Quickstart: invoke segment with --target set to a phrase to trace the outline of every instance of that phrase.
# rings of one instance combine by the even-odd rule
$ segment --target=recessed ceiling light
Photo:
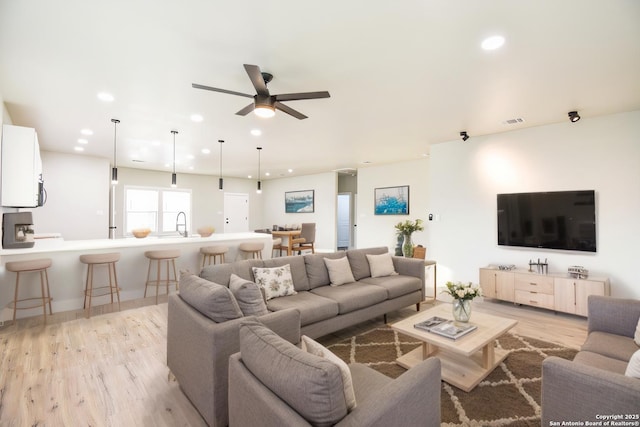
[[[289,168],[291,169],[288,169],[289,174],[290,173],[293,173],[293,169]]]
[[[190,160],[191,160],[195,158],[195,156],[191,154],[190,154],[185,157]]]
[[[199,114],[192,114],[190,117],[190,119],[194,122],[202,122],[203,120],[203,116]]]
[[[270,172],[266,172],[265,175],[266,176],[270,176]]]
[[[106,92],[99,92],[97,95],[98,99],[105,102],[110,102],[114,101],[114,96]]]
[[[251,135],[256,136],[260,136],[262,133],[262,131],[258,129],[254,129],[250,131]]]
[[[164,167],[170,167],[171,165],[167,163],[165,163]]]
[[[88,140],[83,138],[79,138],[77,141],[78,143],[83,144],[88,144]]]
[[[503,46],[505,42],[505,38],[502,36],[496,35],[487,38],[482,41],[481,45],[482,49],[487,50],[494,50],[499,48]]]
[[[75,145],[74,150],[80,152],[84,151],[84,147],[78,146],[76,146]]]
[[[252,178],[252,175],[248,175],[247,178],[250,179]]]
[[[195,167],[191,166],[190,165],[189,170],[194,170],[194,168]]]
[[[210,154],[211,150],[210,152],[210,149],[206,148],[204,148],[200,151],[204,154]]]
[[[81,132],[81,134],[86,135],[88,136],[93,135],[93,131],[90,129],[82,129]]]

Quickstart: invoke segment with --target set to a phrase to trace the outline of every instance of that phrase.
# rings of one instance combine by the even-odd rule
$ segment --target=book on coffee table
[[[455,340],[477,329],[477,326],[469,323],[464,324],[456,322],[452,320],[447,320],[436,325],[430,328],[429,332],[441,335]]]
[[[429,331],[435,326],[447,321],[447,319],[441,317],[435,316],[433,316],[421,322],[414,324],[414,327],[420,329],[424,330]]]

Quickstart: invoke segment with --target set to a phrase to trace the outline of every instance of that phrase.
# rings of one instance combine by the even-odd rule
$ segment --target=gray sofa
[[[387,247],[378,247],[323,254],[309,254],[301,256],[278,257],[266,260],[245,260],[227,264],[209,265],[199,273],[202,278],[227,286],[232,273],[248,280],[254,280],[252,267],[279,267],[289,263],[295,289],[298,294],[267,300],[267,307],[271,312],[294,308],[300,312],[301,334],[316,338],[414,304],[419,308],[419,303],[424,300],[425,269],[423,260],[399,257],[392,257],[394,266],[398,275],[372,278],[366,254],[378,255],[389,252]],[[335,287],[330,285],[329,273],[325,265],[324,258],[338,259],[346,255],[356,282]]]
[[[441,368],[439,358],[429,358],[394,380],[362,364],[352,364],[346,367],[350,378],[346,379],[338,366],[324,358],[304,351],[290,344],[257,322],[243,322],[240,328],[240,352],[232,355],[229,364],[229,376],[234,379],[229,384],[230,427],[257,426],[265,427],[322,426],[360,427],[415,426],[440,427]],[[349,392],[345,391],[345,383],[352,383],[356,401],[349,404]]]
[[[201,270],[200,277],[227,287],[232,273],[253,282],[252,267],[276,267],[289,264],[297,294],[269,300],[266,305],[271,313],[258,318],[278,334],[293,343],[297,343],[301,334],[315,338],[407,306],[420,303],[424,298],[424,265],[422,260],[393,257],[393,263],[398,275],[371,279],[366,254],[380,254],[388,252],[387,247],[352,250],[338,253],[283,257],[265,260],[244,260],[228,264],[211,265]],[[214,322],[182,299],[179,294],[171,294],[168,303],[167,364],[183,391],[210,426],[226,426],[228,422],[227,392],[228,388],[228,360],[230,355],[239,351],[238,330],[242,318],[219,323]],[[358,282],[335,287],[329,286],[329,276],[322,257],[338,258],[348,256],[353,274]]]
[[[556,357],[548,357],[542,363],[542,426],[550,426],[553,422],[572,421],[601,421],[603,415],[630,414],[637,414],[640,407],[640,379],[624,376],[630,358],[640,347],[635,344],[633,337],[640,315],[640,301],[599,296],[589,296],[588,305],[588,336],[580,351],[572,361]]]

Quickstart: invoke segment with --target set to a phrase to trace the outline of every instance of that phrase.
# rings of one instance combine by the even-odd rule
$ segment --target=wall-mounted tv
[[[596,222],[595,191],[591,190],[584,191],[566,191],[502,194],[497,194],[497,215],[498,245],[592,252],[596,252]]]

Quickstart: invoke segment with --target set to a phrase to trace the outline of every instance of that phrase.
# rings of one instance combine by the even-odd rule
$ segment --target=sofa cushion
[[[310,289],[331,284],[330,283],[330,279],[327,267],[324,261],[324,258],[335,259],[345,257],[345,252],[336,252],[334,253],[308,254],[303,256],[305,263]]]
[[[372,278],[385,277],[398,274],[395,270],[391,254],[387,252],[387,253],[377,255],[373,254],[365,254],[368,262]]]
[[[348,259],[345,255],[345,257],[334,259],[325,258],[324,261],[327,268],[330,279],[330,286],[338,286],[342,285],[346,283],[350,283],[355,282],[349,263]]]
[[[625,371],[625,375],[631,377],[640,379],[640,350],[637,350],[632,356],[629,362]]]
[[[366,284],[359,282],[353,282],[338,287],[328,286],[318,287],[309,292],[337,301],[340,315],[356,310],[369,307],[380,302],[387,300],[387,290],[379,286]]]
[[[347,405],[344,396],[342,375],[337,365],[321,357],[303,351],[276,334],[256,320],[246,320],[241,323],[239,334],[241,358],[248,370],[269,389],[314,426],[332,426],[347,415]]]
[[[264,260],[262,266],[268,268],[279,267],[288,264],[290,265],[291,274],[295,290],[298,291],[310,290],[306,269],[305,262],[302,256],[289,256],[287,257],[280,257]]]
[[[640,345],[640,319],[639,317],[638,322],[635,330],[634,337],[634,341],[639,347]]]
[[[269,313],[261,291],[257,284],[251,281],[242,278],[234,274],[233,273],[230,277],[229,287],[239,306],[244,316],[251,316],[249,315],[261,316]]]
[[[397,275],[395,276],[391,276],[374,278],[370,277],[361,280],[357,283],[364,283],[379,286],[387,290],[387,298],[391,299],[417,291],[422,290],[422,281],[418,278],[411,276]]]
[[[319,296],[308,291],[302,291],[294,295],[272,299],[266,302],[268,309],[272,311],[278,311],[290,308],[298,309],[300,313],[300,325],[304,326],[335,317],[339,314],[339,307],[337,302],[333,300]]]
[[[371,275],[369,264],[366,258],[366,254],[381,254],[389,252],[387,247],[378,247],[376,248],[354,249],[347,251],[347,255],[354,277],[356,281],[366,277],[370,277]]]
[[[336,364],[340,370],[342,377],[344,389],[344,394],[348,410],[350,411],[356,407],[356,399],[350,370],[348,365],[341,359],[322,345],[314,340],[304,335],[301,338],[301,346],[302,350],[307,352],[324,358],[331,362]]]
[[[634,352],[638,350],[638,348],[632,338],[605,332],[594,331],[594,332],[589,333],[585,342],[581,348],[582,351],[587,351],[600,354],[606,357],[624,361],[626,364]]]
[[[290,295],[294,295],[296,293],[291,275],[290,265],[288,264],[282,266],[269,268],[259,267],[253,267],[253,272],[255,279],[255,281],[265,293],[265,298],[267,301],[274,298]]]
[[[579,351],[574,358],[574,362],[584,365],[623,375],[626,369],[628,362],[607,357],[600,354],[587,351]]]
[[[244,279],[254,281],[252,270],[252,267],[257,266],[262,266],[262,260],[244,260],[225,264],[219,264],[209,265],[203,268],[200,273],[200,277],[215,283],[228,286],[231,274],[235,274]]]
[[[180,278],[179,289],[179,296],[186,302],[201,313],[215,322],[219,323],[238,318],[243,317],[243,314],[231,291],[226,287],[216,283],[210,282],[197,276],[190,274],[182,274]]]

